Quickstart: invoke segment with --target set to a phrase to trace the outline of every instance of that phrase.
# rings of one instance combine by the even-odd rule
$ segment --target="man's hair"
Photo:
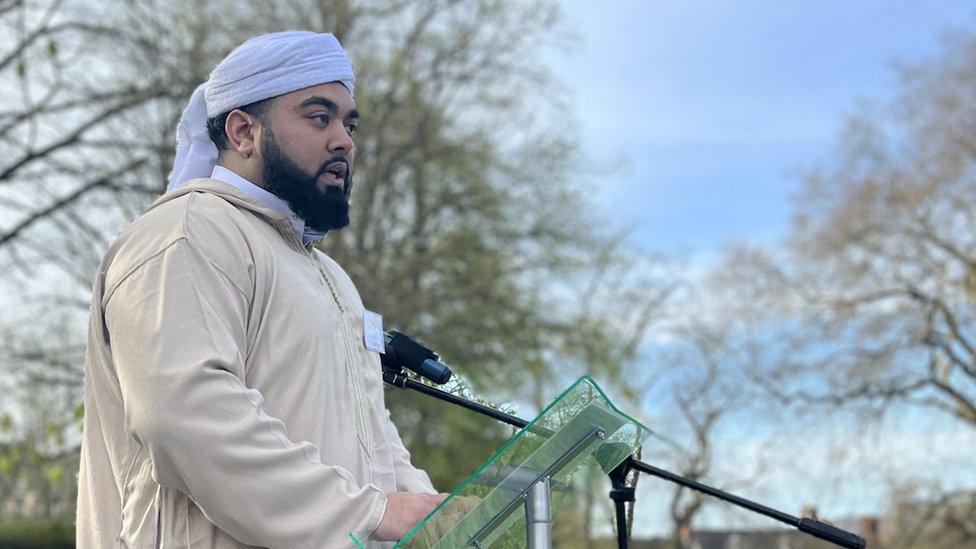
[[[225,132],[225,127],[228,116],[233,109],[212,118],[207,118],[207,130],[210,138],[216,146],[219,152],[226,150],[230,150],[226,133]],[[262,124],[266,126],[268,122],[268,114],[272,98],[267,98],[238,108],[260,120]]]

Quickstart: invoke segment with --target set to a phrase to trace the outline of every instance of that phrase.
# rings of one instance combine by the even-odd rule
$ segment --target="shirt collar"
[[[302,241],[303,245],[307,245],[322,238],[326,233],[306,227],[303,219],[292,211],[289,205],[279,197],[255,184],[233,171],[217,164],[212,171],[211,178],[222,181],[233,186],[246,195],[268,205],[287,216],[290,220],[295,231]]]

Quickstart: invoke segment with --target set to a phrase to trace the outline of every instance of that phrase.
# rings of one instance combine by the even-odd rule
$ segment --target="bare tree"
[[[70,516],[74,509],[77,485],[75,475],[78,465],[76,437],[81,418],[79,405],[81,387],[80,380],[73,377],[73,370],[67,360],[78,351],[72,348],[70,332],[62,329],[71,320],[63,317],[60,323],[35,331],[30,338],[16,337],[16,348],[9,337],[2,338],[4,344],[0,351],[0,376],[20,390],[6,390],[0,413],[0,518],[53,518]],[[51,351],[60,346],[60,355]]]
[[[923,486],[916,483],[908,483],[896,487],[892,492],[888,512],[882,518],[881,538],[885,547],[896,549],[962,549],[976,544],[976,491],[949,491],[938,485]]]
[[[738,470],[735,477],[723,477],[721,460],[716,464],[716,452],[721,450],[717,438],[721,436],[733,415],[748,410],[750,393],[742,382],[748,367],[749,356],[739,347],[733,322],[698,317],[689,319],[670,329],[671,340],[656,361],[666,365],[656,371],[655,375],[669,378],[657,381],[661,402],[654,408],[659,422],[666,427],[665,435],[677,444],[670,448],[659,444],[653,454],[672,464],[678,474],[693,480],[714,484],[727,489],[741,488],[753,484],[762,471],[762,463],[751,464]],[[703,494],[675,485],[671,489],[668,511],[671,522],[670,545],[676,549],[688,547],[695,520],[711,501]],[[692,292],[682,303],[689,304],[702,299],[701,295]],[[699,301],[697,310],[703,309]]]
[[[976,428],[976,209],[976,68],[976,37],[967,31],[946,39],[944,51],[936,58],[901,68],[900,94],[892,104],[866,109],[849,120],[832,157],[806,175],[804,191],[798,198],[794,230],[786,246],[779,250],[737,249],[723,267],[747,307],[765,312],[761,330],[767,341],[771,367],[757,372],[756,379],[784,402],[806,401],[839,405],[862,405],[880,412],[891,402],[935,409]]]
[[[659,279],[627,290],[647,297],[626,329],[601,321],[602,307],[591,307],[581,316],[575,295],[596,270],[612,271],[621,254],[609,254],[619,237],[589,212],[588,195],[578,185],[581,161],[560,89],[533,53],[562,44],[566,38],[555,3],[548,0],[503,4],[490,0],[364,1],[301,0],[284,3],[219,0],[211,2],[143,0],[121,3],[90,0],[25,0],[0,8],[0,100],[0,262],[5,298],[14,304],[3,317],[11,344],[3,362],[51,386],[77,384],[81,377],[90,288],[100,258],[117,233],[163,191],[173,159],[175,126],[191,92],[232,48],[255,34],[302,27],[335,33],[350,53],[359,79],[355,98],[362,117],[351,227],[327,238],[323,247],[353,276],[368,307],[383,312],[387,325],[420,337],[454,364],[479,392],[511,399],[555,395],[564,363],[625,386],[627,379],[612,368],[637,349],[640,333],[660,297]],[[448,487],[470,471],[509,431],[463,414],[450,414],[439,404],[393,392],[389,401],[404,426],[401,433],[417,460],[426,464],[438,486]],[[61,328],[68,344],[28,337],[34,329],[43,331],[53,313],[70,318]],[[617,355],[609,357],[578,343],[598,339]],[[599,304],[621,297],[604,287]],[[606,344],[621,334],[624,350]]]

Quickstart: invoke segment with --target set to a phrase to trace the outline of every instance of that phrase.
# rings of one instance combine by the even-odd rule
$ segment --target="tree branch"
[[[49,206],[33,213],[5,233],[0,234],[0,247],[17,237],[19,233],[34,223],[42,219],[63,207],[73,202],[86,193],[101,186],[105,186],[108,182],[117,177],[141,166],[146,163],[147,159],[138,159],[100,178],[83,185],[70,194],[58,200]]]

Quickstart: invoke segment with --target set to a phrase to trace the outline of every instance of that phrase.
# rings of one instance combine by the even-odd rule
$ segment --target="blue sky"
[[[947,1],[933,2],[879,1],[839,2],[676,1],[596,2],[561,0],[567,24],[581,39],[570,52],[551,55],[556,76],[569,88],[584,150],[609,165],[622,166],[600,182],[604,205],[618,221],[634,225],[633,245],[648,251],[708,256],[733,239],[774,244],[789,227],[792,194],[799,188],[798,171],[827,156],[846,115],[854,111],[859,100],[883,101],[893,96],[896,77],[892,62],[920,60],[939,52],[939,33],[974,21],[976,2]]]
[[[810,2],[700,1],[585,2],[581,0],[562,0],[567,26],[581,38],[570,52],[550,54],[551,67],[568,89],[583,151],[608,166],[620,166],[600,181],[600,201],[616,222],[633,225],[632,245],[643,250],[701,258],[703,267],[730,241],[742,240],[775,245],[789,230],[792,197],[800,187],[799,172],[828,157],[846,117],[857,110],[859,102],[885,103],[897,93],[896,61],[915,62],[940,53],[943,33],[976,22],[976,2],[834,1]],[[762,479],[739,493],[796,514],[801,504],[813,504],[833,517],[884,512],[892,480],[911,475],[921,481],[940,482],[950,489],[971,483],[973,433],[939,415],[907,413],[901,427],[866,438],[850,430],[850,424],[834,425],[859,441],[839,462],[835,437],[806,438],[802,430],[778,435],[774,462]],[[643,481],[636,533],[639,537],[665,533],[667,488],[656,480]],[[749,461],[764,440],[734,431],[721,452],[727,458],[716,473],[722,475]],[[775,526],[775,522],[732,510],[717,504],[703,516],[702,526]]]

